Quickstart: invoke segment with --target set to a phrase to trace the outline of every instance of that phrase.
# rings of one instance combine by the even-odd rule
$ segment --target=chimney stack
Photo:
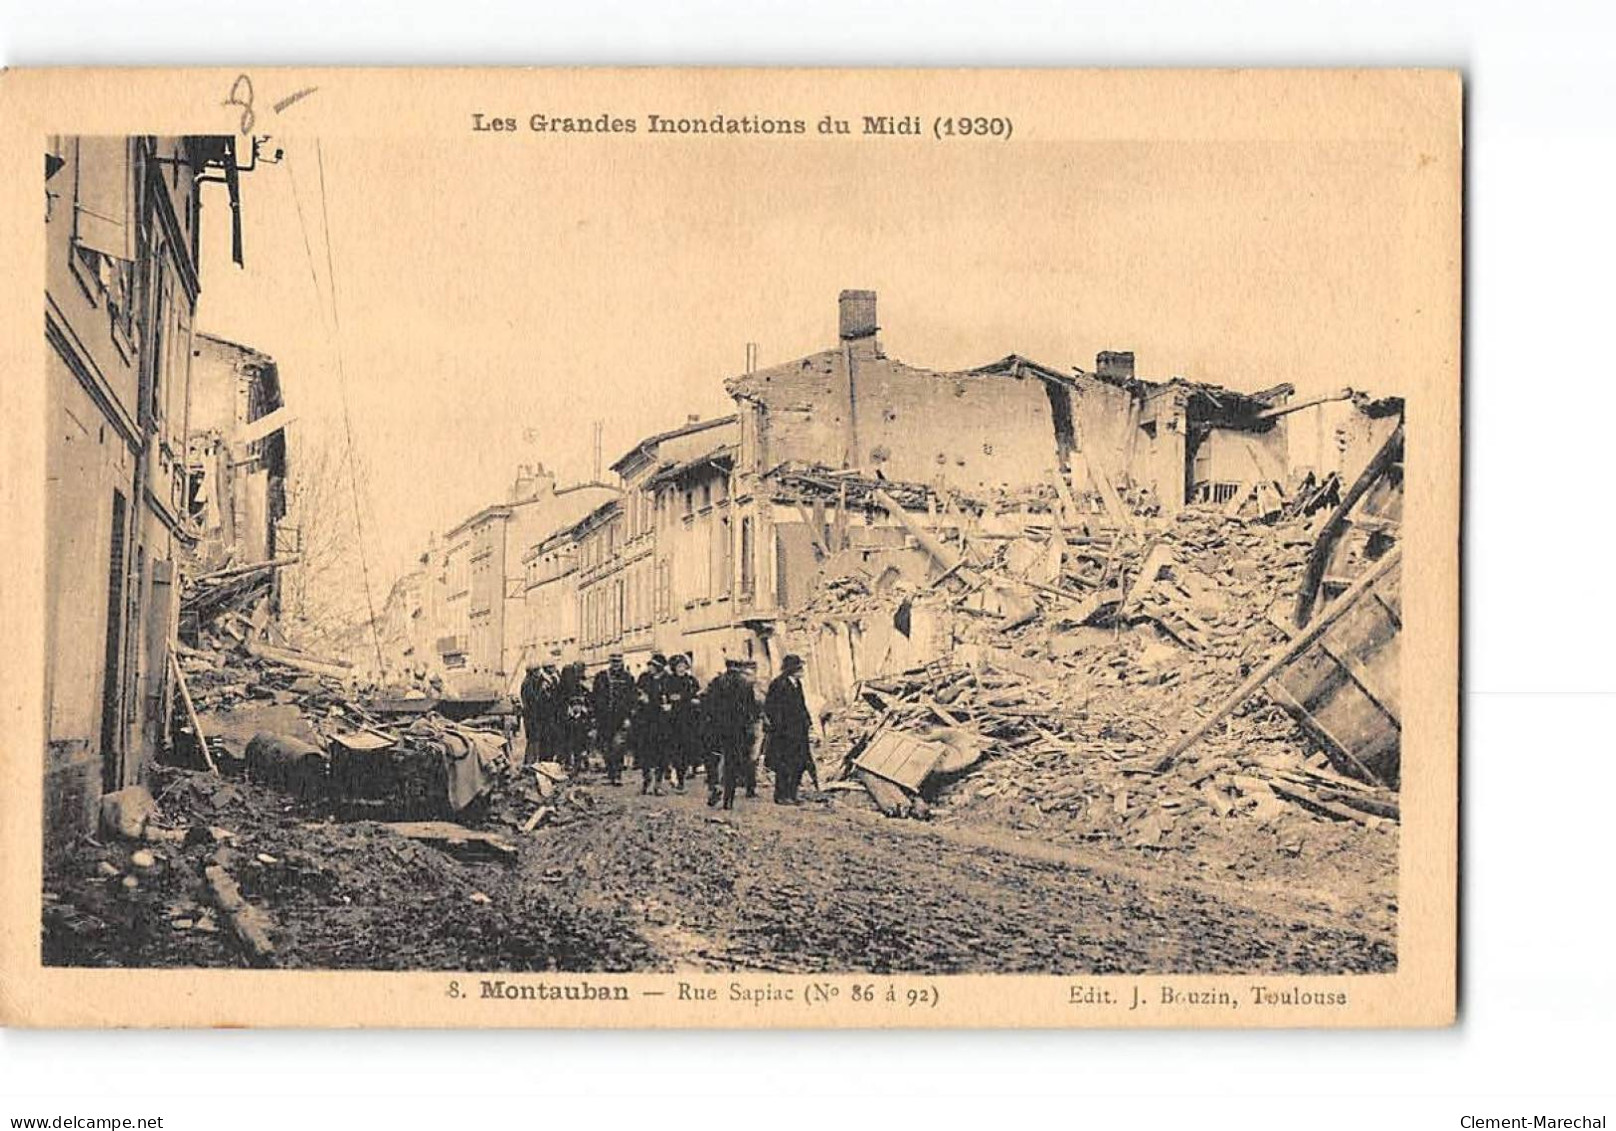
[[[1101,377],[1130,380],[1134,377],[1135,367],[1135,354],[1131,351],[1100,351],[1096,356],[1096,373]]]
[[[876,317],[876,292],[868,290],[842,290],[839,295],[839,336],[844,342],[874,337],[878,329]]]

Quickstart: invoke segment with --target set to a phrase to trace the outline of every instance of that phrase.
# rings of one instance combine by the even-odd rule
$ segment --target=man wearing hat
[[[544,759],[549,754],[542,750],[540,736],[545,708],[544,681],[538,664],[527,667],[525,678],[520,687],[520,698],[522,722],[526,742],[523,763],[527,766]]]
[[[668,754],[664,723],[663,683],[666,675],[666,657],[660,653],[654,653],[636,682],[637,701],[631,729],[632,745],[635,761],[642,774],[642,793],[663,794],[662,784],[666,775]]]
[[[708,788],[708,806],[718,805],[721,795],[724,809],[732,809],[737,786],[744,786],[748,797],[756,796],[756,750],[760,735],[758,728],[760,710],[754,686],[756,666],[751,660],[727,660],[725,670],[713,679],[701,696],[702,724],[706,747],[705,772]]]
[[[589,739],[591,720],[590,689],[586,679],[587,667],[582,661],[572,661],[560,670],[557,689],[559,740],[563,765],[572,770],[581,771],[588,769]]]
[[[676,791],[684,792],[686,778],[693,773],[699,750],[700,729],[697,708],[700,687],[691,672],[690,657],[685,654],[676,654],[670,661],[670,670],[663,678],[661,685],[663,712],[663,732],[669,770]]]
[[[765,763],[775,776],[774,800],[776,804],[800,804],[799,793],[801,778],[809,763],[812,719],[807,707],[801,681],[803,662],[799,655],[791,654],[783,658],[780,675],[772,681],[765,698],[763,710],[767,749]]]
[[[634,705],[636,694],[634,681],[624,664],[622,653],[612,653],[609,657],[608,667],[597,673],[593,686],[593,709],[597,726],[596,740],[603,753],[609,784],[620,785],[624,758],[624,726]]]
[[[566,705],[563,695],[559,669],[554,663],[544,663],[539,672],[538,717],[538,734],[541,760],[560,761],[563,753],[566,718]]]

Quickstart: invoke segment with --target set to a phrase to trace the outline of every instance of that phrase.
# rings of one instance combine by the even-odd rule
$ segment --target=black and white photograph
[[[953,975],[1051,978],[1066,1024],[1332,1024],[1352,1015],[1356,977],[1408,975],[1408,820],[1451,822],[1454,732],[1440,723],[1457,670],[1410,673],[1452,639],[1445,453],[1457,442],[1456,305],[1457,81],[1449,74],[1201,76],[1063,81],[1124,114],[1089,136],[1019,113],[1008,82],[949,92],[919,76],[808,86],[665,74],[448,84],[429,128],[355,132],[320,118],[405,81],[272,71],[207,78],[216,133],[63,132],[42,138],[45,446],[39,964],[48,969],[431,973],[438,998],[660,1008],[762,1009],[727,1023],[779,1025],[788,1007],[953,1004]],[[1184,101],[1233,105],[1236,119],[1168,124]]]

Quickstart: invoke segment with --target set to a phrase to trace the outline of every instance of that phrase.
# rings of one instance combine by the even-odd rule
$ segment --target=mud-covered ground
[[[294,968],[626,971],[631,970],[1106,973],[1367,972],[1395,968],[1395,905],[1386,895],[1396,836],[1382,836],[1346,862],[1327,822],[1301,855],[1272,859],[1271,840],[1255,842],[1249,861],[1131,851],[1117,846],[1059,847],[1003,829],[884,820],[851,795],[812,793],[800,808],[743,798],[732,813],[707,808],[699,781],[685,794],[642,798],[637,787],[586,781],[565,823],[520,831],[532,803],[504,798],[485,825],[517,847],[515,863],[467,860],[369,822],[340,822],[267,789],[172,771],[155,785],[165,824],[197,830],[188,844],[89,843],[47,872],[43,944],[46,963],[61,965],[225,966],[247,961],[200,879],[204,865],[220,861],[273,921],[274,964]]]

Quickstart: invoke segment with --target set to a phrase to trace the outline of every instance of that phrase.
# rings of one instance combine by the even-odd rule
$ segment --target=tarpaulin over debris
[[[447,793],[450,809],[458,814],[486,794],[508,764],[503,736],[466,727],[436,717],[426,717],[412,724],[403,736],[403,740],[413,745],[436,750],[442,757],[447,773]]]

